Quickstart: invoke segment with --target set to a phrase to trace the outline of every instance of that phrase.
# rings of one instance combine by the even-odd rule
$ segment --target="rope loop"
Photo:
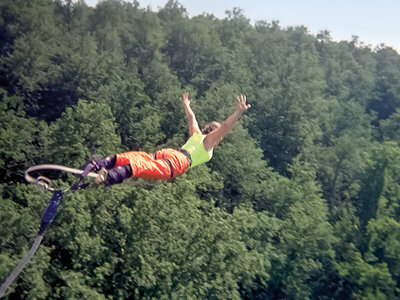
[[[88,177],[97,178],[98,174],[93,172],[89,172],[92,170],[82,170],[66,167],[61,165],[47,164],[41,164],[43,165],[38,165],[28,168],[25,172],[24,177],[27,182],[35,184],[40,190],[45,191],[50,191],[54,192],[56,190],[51,187],[51,180],[44,176],[39,176],[35,178],[30,175],[31,172],[42,170],[55,170],[67,172],[78,175],[80,175],[78,182],[73,185],[70,189],[81,189],[86,188],[89,184],[82,185],[78,187],[77,185],[82,181],[83,177]]]

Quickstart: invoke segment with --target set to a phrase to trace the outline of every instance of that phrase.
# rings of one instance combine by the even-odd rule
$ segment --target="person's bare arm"
[[[192,100],[188,98],[188,94],[187,92],[183,94],[181,99],[185,109],[185,112],[189,122],[189,134],[191,137],[194,133],[201,134],[194,112],[192,110],[190,105]]]
[[[205,149],[207,152],[214,148],[226,135],[230,131],[237,121],[241,115],[251,107],[251,105],[246,103],[246,96],[242,95],[237,96],[237,106],[235,112],[231,115],[223,122],[222,126],[208,134],[205,139],[203,144]]]

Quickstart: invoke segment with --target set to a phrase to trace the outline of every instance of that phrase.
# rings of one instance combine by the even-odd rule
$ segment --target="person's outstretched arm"
[[[241,115],[251,107],[251,105],[246,103],[246,96],[242,95],[237,96],[237,104],[235,112],[231,115],[223,122],[222,126],[216,129],[207,135],[204,141],[204,147],[206,151],[209,151],[215,147],[226,135],[232,128]]]
[[[188,119],[189,123],[189,134],[191,137],[194,133],[201,134],[194,112],[192,110],[190,105],[192,100],[188,98],[188,94],[187,92],[183,94],[181,99],[185,109],[186,115]]]

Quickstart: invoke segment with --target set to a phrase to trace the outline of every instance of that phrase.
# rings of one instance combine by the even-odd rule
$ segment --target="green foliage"
[[[110,110],[106,105],[102,105],[95,103],[89,103],[82,100],[74,107],[68,108],[61,118],[52,124],[51,131],[52,142],[49,147],[52,159],[55,163],[76,166],[83,165],[93,154],[105,156],[113,152],[116,152],[120,146],[120,138],[116,134],[116,129],[115,122]]]
[[[16,96],[9,97],[3,89],[0,89],[0,177],[2,182],[16,181],[20,181],[23,170],[33,163],[38,163],[42,161],[44,155],[43,151],[46,149],[48,129],[46,124],[27,118],[23,109],[22,99]]]
[[[398,169],[400,165],[399,157],[400,157],[399,147],[394,142],[387,142],[381,145],[375,145],[370,154],[370,158],[368,161],[368,167],[363,178],[363,184],[360,193],[360,198],[363,202],[360,206],[360,217],[363,222],[361,223],[366,225],[370,219],[387,216],[399,221],[400,215],[399,193],[400,189]]]
[[[185,191],[187,184],[177,180],[174,187],[166,186],[160,187],[159,191],[147,196],[139,192],[136,204],[132,212],[132,221],[127,239],[127,245],[126,260],[131,268],[132,280],[137,285],[130,287],[145,296],[164,298],[178,297],[191,298],[239,298],[237,282],[250,283],[256,271],[253,267],[257,262],[247,250],[245,244],[236,229],[240,227],[235,219],[226,213],[219,211],[204,203],[199,203],[191,192]],[[165,188],[171,196],[165,197]],[[197,209],[200,204],[202,209]]]
[[[379,119],[386,119],[399,108],[400,102],[400,92],[398,88],[400,81],[400,59],[398,54],[392,48],[382,48],[377,51],[376,56],[376,63],[377,61],[376,69],[375,84],[372,96],[369,102],[369,108],[377,112]]]
[[[266,177],[266,164],[262,159],[262,154],[255,144],[244,129],[238,125],[233,133],[225,140],[220,143],[222,144],[214,149],[215,155],[214,159],[211,164],[212,169],[218,172],[222,177],[224,186],[222,195],[215,195],[219,199],[216,205],[224,207],[230,211],[235,207],[249,201],[254,201],[261,192],[262,186],[262,182]]]
[[[257,88],[255,92],[254,109],[249,129],[251,133],[259,142],[268,163],[284,175],[287,171],[288,166],[297,155],[305,150],[314,139],[319,136],[319,129],[316,120],[322,104],[322,89],[324,85],[320,66],[318,64],[318,57],[312,39],[305,33],[303,28],[292,29],[278,36],[267,36],[267,32],[260,31],[254,44],[254,50],[257,55],[252,64],[253,71],[262,82],[256,81]],[[276,48],[268,52],[271,41],[282,45],[282,49]]]
[[[389,272],[387,264],[376,264],[372,265],[365,262],[358,251],[352,248],[353,252],[346,258],[349,261],[345,262],[340,262],[337,266],[339,276],[350,286],[346,292],[348,292],[347,297],[351,297],[353,299],[392,299],[394,296],[394,283]]]
[[[376,66],[376,62],[370,49],[362,46],[356,47],[358,43],[357,37],[350,42],[344,42],[336,43],[332,42],[328,32],[322,32],[317,35],[318,41],[316,45],[320,56],[320,61],[323,67],[327,84],[325,92],[327,96],[335,96],[340,102],[354,101],[365,107],[369,104],[367,101],[371,95],[374,84],[374,74]]]
[[[317,282],[320,278],[329,272],[334,254],[332,245],[336,240],[333,234],[332,228],[328,221],[328,212],[326,203],[321,197],[320,189],[315,184],[315,175],[312,169],[306,164],[296,161],[294,165],[291,167],[292,177],[290,181],[290,189],[287,189],[285,194],[281,193],[282,198],[274,200],[281,202],[277,204],[280,209],[279,214],[283,221],[282,228],[278,237],[284,259],[273,266],[274,274],[273,288],[272,292],[277,295],[283,294],[286,297],[293,298],[297,297],[302,298],[310,297],[312,291],[311,287],[317,289],[321,282]],[[312,285],[308,284],[310,280],[314,283]],[[282,289],[279,285],[283,285]]]
[[[6,1],[5,6],[2,5],[2,11],[8,20],[5,30],[7,31],[6,35],[14,37],[9,41],[8,49],[13,51],[8,55],[2,56],[2,61],[9,73],[6,77],[16,81],[13,88],[21,87],[22,89],[31,91],[48,80],[53,76],[54,69],[51,63],[51,56],[57,48],[56,37],[59,33],[58,28],[55,24],[54,4],[50,1],[37,0],[28,2],[22,1],[17,1],[12,4],[10,3],[14,1]]]
[[[373,179],[380,184],[370,196],[366,192],[362,194],[365,205],[362,207],[361,214],[362,219],[366,225],[367,239],[366,237],[367,248],[366,255],[371,263],[383,263],[387,265],[394,280],[398,283],[400,280],[400,267],[398,260],[400,254],[398,242],[400,213],[399,205],[400,201],[400,189],[398,169],[400,165],[400,154],[399,149],[396,144],[392,142],[388,142],[375,148],[373,153],[370,167],[365,188],[368,192],[368,186]]]
[[[396,112],[391,115],[388,119],[384,120],[381,121],[381,126],[383,134],[384,140],[389,140],[396,141],[398,145],[399,143],[400,145],[400,109],[397,109]]]
[[[106,103],[109,103],[118,125],[117,130],[122,139],[122,143],[130,149],[134,149],[146,151],[152,151],[155,145],[159,144],[164,139],[164,134],[160,129],[161,125],[160,122],[159,109],[151,105],[152,101],[145,93],[143,89],[143,85],[138,78],[123,78],[125,79],[100,89],[99,93]]]
[[[170,67],[176,72],[179,79],[184,85],[190,83],[195,86],[201,96],[209,87],[212,83],[218,79],[223,70],[224,58],[224,50],[218,35],[216,25],[212,17],[200,16],[192,19],[184,18],[173,22],[171,29],[167,38],[166,46],[163,50],[168,61]],[[161,11],[160,14],[166,13],[165,11]]]
[[[22,183],[24,170],[35,164],[56,163],[79,168],[94,156],[107,156],[124,150],[143,150],[152,152],[163,147],[180,147],[187,138],[187,120],[178,98],[183,91],[189,91],[200,127],[213,120],[222,121],[232,112],[236,95],[245,94],[252,107],[216,149],[211,162],[197,167],[171,182],[150,186],[129,183],[108,188],[65,193],[57,215],[34,258],[10,289],[5,299],[241,299],[394,299],[400,297],[400,211],[399,162],[400,56],[392,49],[383,47],[372,50],[355,37],[349,42],[334,42],[326,31],[312,37],[305,27],[280,28],[278,21],[259,21],[253,26],[240,8],[232,8],[223,20],[207,14],[189,18],[185,8],[178,1],[170,0],[157,12],[141,7],[137,1],[105,0],[90,8],[84,1],[4,0],[0,5],[0,282],[5,279],[30,247],[36,235],[42,214],[51,195],[35,191],[34,187]],[[59,176],[57,184],[64,187],[72,176]]]
[[[330,101],[323,115],[323,122],[321,126],[323,134],[319,144],[314,149],[315,153],[317,174],[322,184],[324,195],[333,209],[339,206],[342,201],[356,196],[360,188],[360,177],[366,165],[366,160],[368,149],[371,144],[371,134],[370,123],[372,120],[369,116],[365,114],[363,108],[358,104],[354,102],[349,102],[341,104],[335,101]]]

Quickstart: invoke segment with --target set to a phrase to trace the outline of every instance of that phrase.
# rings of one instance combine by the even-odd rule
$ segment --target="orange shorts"
[[[186,172],[190,167],[188,158],[178,150],[174,149],[163,149],[156,152],[155,155],[140,151],[134,151],[118,154],[116,156],[116,162],[115,167],[121,166],[127,164],[131,165],[133,177],[167,180],[176,177]]]

